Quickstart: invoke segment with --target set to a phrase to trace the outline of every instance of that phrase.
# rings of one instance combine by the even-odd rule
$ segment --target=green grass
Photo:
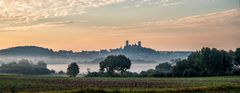
[[[240,92],[240,76],[213,77],[205,77],[183,78],[95,78],[85,77],[79,78],[57,77],[35,76],[28,76],[6,75],[0,75],[0,93],[3,92],[3,93],[20,92],[27,93],[31,92],[54,93],[52,92],[59,93],[90,93],[94,92],[101,93],[120,93],[118,92],[125,93],[150,93],[154,92],[158,93],[159,92],[168,93],[191,92],[198,92],[203,93],[207,92],[228,93],[230,92],[235,93]]]

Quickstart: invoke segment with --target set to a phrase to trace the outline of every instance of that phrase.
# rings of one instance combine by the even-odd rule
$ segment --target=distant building
[[[139,41],[135,44],[130,44],[128,40],[127,40],[125,45],[124,48],[131,47],[142,47],[141,41]]]

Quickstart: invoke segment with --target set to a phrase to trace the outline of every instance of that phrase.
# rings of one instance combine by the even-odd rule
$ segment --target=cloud
[[[182,0],[143,0],[140,2],[144,3],[148,3],[148,5],[158,5],[159,4],[163,6],[167,6],[178,5],[182,3]]]
[[[167,3],[163,3],[162,6],[171,6],[178,5],[182,3],[181,1],[177,2]]]
[[[0,32],[11,31],[26,30],[33,29],[37,28],[35,29],[42,28],[49,28],[62,26],[67,24],[71,24],[75,22],[72,21],[62,21],[58,22],[49,22],[38,24],[32,25],[18,26],[9,26],[0,28]]]
[[[219,12],[211,13],[200,15],[192,16],[176,19],[169,20],[163,21],[156,21],[139,23],[126,26],[97,26],[91,27],[95,29],[112,30],[121,31],[132,30],[136,30],[138,31],[143,30],[148,31],[154,29],[161,30],[180,29],[199,28],[207,28],[216,27],[229,26],[233,26],[238,27],[236,26],[240,24],[240,9],[230,9],[232,10],[223,11]]]
[[[66,16],[70,15],[81,14],[85,12],[87,8],[97,7],[120,2],[127,1],[125,0],[0,0],[0,22],[4,23],[5,24],[11,24],[26,23],[34,21],[41,19],[57,17]]]
[[[182,3],[182,0],[130,0],[127,2],[131,2],[134,4],[130,6],[126,6],[120,7],[124,10],[131,8],[131,7],[134,8],[134,7],[137,8],[144,6],[161,5],[159,6],[169,6],[178,5]]]
[[[240,9],[232,9],[230,10],[224,11],[212,13],[201,15],[199,15],[187,17],[182,18],[168,22],[169,25],[174,25],[180,28],[187,27],[200,27],[198,26],[204,27],[215,26],[228,25],[232,25],[236,23],[240,23]],[[155,24],[161,25],[161,22],[157,23]],[[164,26],[164,23],[163,24]]]

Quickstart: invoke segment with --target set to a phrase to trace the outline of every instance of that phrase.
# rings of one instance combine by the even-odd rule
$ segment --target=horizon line
[[[112,49],[120,49],[122,46],[114,48],[106,49],[99,49],[93,50],[95,49],[91,50],[78,50],[64,49],[55,49],[50,47],[46,47],[38,45],[18,45],[20,46],[15,46],[3,48],[0,48],[0,50],[10,49],[10,48],[25,47],[36,47],[43,48],[47,49],[52,50],[55,52],[58,52],[62,50],[67,51],[77,52],[90,51],[98,51],[105,50],[110,51]],[[201,50],[201,48],[200,49],[192,50],[160,50],[148,47],[142,47],[144,48],[148,48],[152,49],[156,51],[161,51],[159,52],[163,51],[172,52],[170,51],[179,52],[192,52]],[[225,49],[221,49],[214,47],[208,47],[211,48],[215,48],[219,50],[231,51],[232,49],[229,50]],[[209,46],[206,46],[202,47],[202,48],[207,47]]]

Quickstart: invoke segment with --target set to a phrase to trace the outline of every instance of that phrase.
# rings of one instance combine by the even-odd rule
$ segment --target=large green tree
[[[76,76],[79,72],[79,65],[78,67],[77,63],[74,62],[74,63],[69,64],[67,70],[67,75],[69,75],[71,77],[76,77]]]
[[[117,71],[121,72],[121,75],[124,71],[125,73],[127,69],[130,69],[131,64],[131,60],[125,56],[123,55],[111,55],[107,57],[104,61],[100,62],[100,70],[101,72],[108,71],[106,72],[112,75],[115,71]]]

